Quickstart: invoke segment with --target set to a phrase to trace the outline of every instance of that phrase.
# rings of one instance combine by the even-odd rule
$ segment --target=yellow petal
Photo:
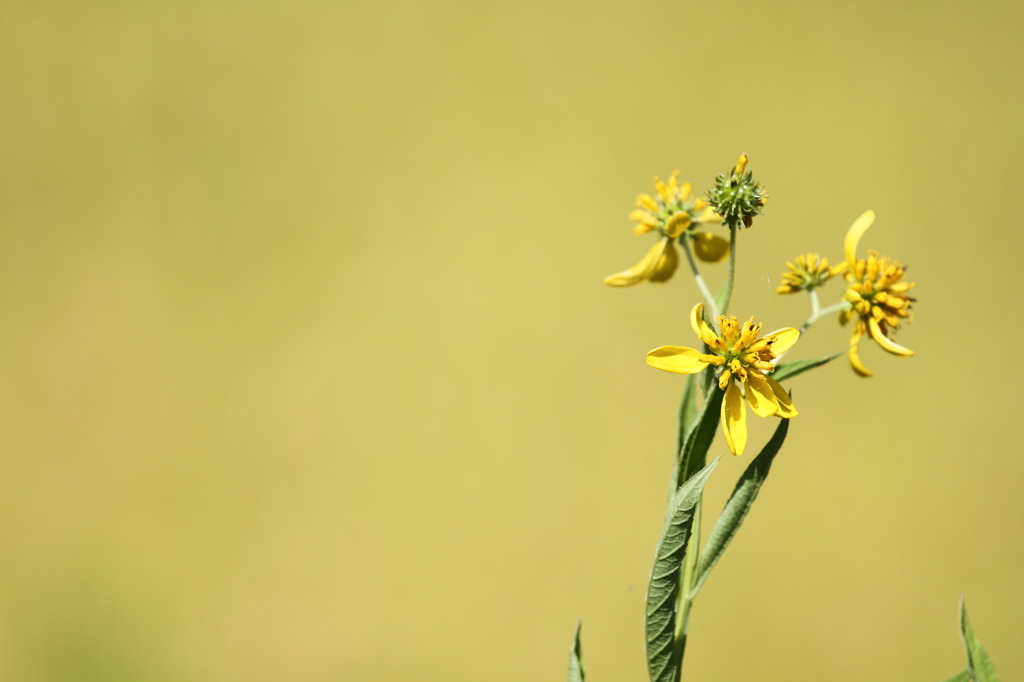
[[[797,416],[798,414],[787,391],[776,381],[770,377],[765,377],[767,384],[773,393],[778,405],[778,410],[775,415],[785,418],[791,418]]]
[[[663,283],[669,279],[675,271],[679,262],[678,254],[674,246],[671,241],[665,240],[667,244],[663,253],[651,273],[648,281],[654,283]]]
[[[663,346],[650,351],[647,355],[647,363],[651,366],[665,371],[682,374],[693,374],[701,371],[708,366],[704,359],[706,356],[695,349],[675,346]]]
[[[639,263],[628,269],[604,278],[604,284],[621,287],[633,285],[648,279],[661,258],[668,243],[668,239],[662,239],[653,246]]]
[[[690,320],[691,326],[696,336],[705,343],[708,343],[717,336],[711,328],[705,322],[703,316],[704,303],[699,303],[691,309]]]
[[[771,388],[766,381],[767,377],[757,372],[749,372],[745,384],[747,401],[754,413],[761,418],[775,415],[779,409],[778,402]]]
[[[690,196],[692,192],[692,184],[689,182],[684,182],[680,187],[678,191],[680,201],[686,201]]]
[[[697,221],[701,223],[712,222],[721,223],[723,219],[721,215],[717,214],[710,206],[704,207],[698,216]],[[695,211],[701,209],[695,208]]]
[[[665,234],[671,238],[675,238],[682,234],[691,224],[691,218],[689,214],[684,211],[679,211],[672,215],[665,224]]]
[[[744,153],[739,156],[736,166],[736,172],[741,175],[744,171],[748,162],[748,156]]]
[[[872,377],[873,373],[864,366],[859,357],[859,343],[864,331],[863,324],[859,320],[854,329],[848,355],[851,366],[858,375],[865,377]]]
[[[745,408],[740,390],[735,382],[729,384],[722,403],[721,412],[721,420],[725,439],[730,451],[736,455],[741,455],[745,448],[747,437],[747,431],[745,419]]]
[[[667,185],[659,178],[655,177],[655,189],[660,198],[665,202],[669,201],[671,197]]]
[[[694,251],[696,256],[701,260],[707,262],[718,262],[724,259],[728,256],[730,244],[729,240],[715,235],[709,232],[694,233]]]
[[[799,338],[801,332],[795,328],[790,327],[777,330],[765,335],[764,339],[769,339],[774,338],[771,348],[771,352],[776,356],[780,356],[789,350],[796,342]]]
[[[870,228],[875,218],[875,214],[871,209],[859,216],[848,231],[844,243],[844,252],[847,264],[852,268],[856,260],[856,253],[857,247],[862,236]]]
[[[883,333],[876,320],[873,317],[868,319],[868,327],[871,337],[885,350],[891,353],[899,356],[908,357],[914,355],[913,351],[898,344],[891,340]]]
[[[637,205],[646,209],[656,214],[659,210],[659,206],[652,196],[645,194],[640,194],[637,199]]]

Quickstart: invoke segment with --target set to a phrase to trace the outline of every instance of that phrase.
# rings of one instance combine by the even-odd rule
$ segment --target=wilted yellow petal
[[[771,388],[766,381],[767,377],[757,372],[748,372],[747,382],[745,382],[747,402],[758,417],[766,417],[775,415],[779,410],[778,402]]]
[[[732,453],[740,456],[745,448],[747,437],[747,431],[745,419],[745,408],[740,390],[735,382],[729,384],[722,403],[721,412],[721,420],[726,443]]]
[[[873,317],[868,319],[868,327],[871,337],[885,350],[893,354],[905,357],[912,356],[915,352],[896,343],[887,337],[882,331],[877,321]]]
[[[648,279],[661,258],[668,244],[668,239],[662,239],[653,246],[639,263],[628,269],[604,278],[604,284],[621,287],[633,285]]]
[[[784,418],[791,418],[797,416],[798,414],[787,391],[776,381],[767,375],[766,381],[773,393],[778,405],[777,416]]]
[[[775,356],[779,356],[788,351],[796,342],[799,339],[800,333],[796,328],[789,327],[780,329],[767,334],[762,338],[769,339],[773,338],[775,339],[771,347],[771,351]]]
[[[872,377],[873,373],[864,366],[859,357],[859,343],[862,337],[864,330],[863,323],[858,321],[854,328],[853,334],[851,338],[850,346],[848,355],[851,366],[858,375],[865,377]]]
[[[701,371],[707,367],[706,356],[695,349],[675,346],[663,346],[648,352],[647,357],[647,363],[651,366],[665,371],[682,374],[693,374]]]
[[[844,252],[847,264],[852,268],[856,260],[856,253],[857,247],[862,236],[870,228],[876,216],[872,210],[868,210],[859,217],[857,219],[849,229],[844,242]]]
[[[649,281],[655,283],[662,283],[668,280],[676,270],[679,262],[678,254],[673,244],[670,240],[664,240],[666,244],[665,250],[652,271],[649,277]]]
[[[729,240],[715,235],[709,232],[694,233],[694,253],[701,260],[707,262],[718,262],[724,259],[728,256],[730,246]]]

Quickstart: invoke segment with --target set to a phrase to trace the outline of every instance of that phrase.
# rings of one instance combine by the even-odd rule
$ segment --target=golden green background
[[[766,216],[742,235],[736,313],[772,328],[801,322],[806,301],[772,294],[786,260],[807,249],[839,258],[844,230],[867,207],[879,215],[863,243],[910,264],[918,318],[897,337],[918,354],[906,361],[869,346],[862,356],[877,378],[858,379],[843,361],[791,382],[800,415],[753,512],[697,602],[684,672],[692,680],[942,680],[964,667],[955,621],[961,593],[1004,680],[1024,677],[1020,403],[1020,210],[1024,9],[1016,2],[709,3],[477,2],[217,2],[5,2],[0,40],[0,676],[6,680],[560,680],[577,615],[591,680],[644,680],[643,594],[662,518],[681,378],[647,369],[642,358],[652,346],[693,342],[684,314],[697,298],[688,279],[613,291],[600,278],[637,261],[653,239],[632,236],[627,217],[636,195],[677,167],[702,190],[744,150],[771,197]],[[795,356],[841,349],[848,335],[828,321],[813,330]],[[748,457],[725,459],[710,483],[710,510],[720,506]],[[770,433],[771,419],[753,426],[751,450]],[[715,286],[723,267],[706,269]]]

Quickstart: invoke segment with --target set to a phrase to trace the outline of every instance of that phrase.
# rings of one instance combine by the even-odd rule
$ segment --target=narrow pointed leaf
[[[961,636],[967,657],[968,666],[967,670],[974,682],[999,682],[992,662],[973,630],[967,616],[965,600],[961,597],[960,622]]]
[[[716,459],[698,472],[680,487],[673,500],[667,522],[658,546],[647,594],[646,623],[646,640],[649,671],[651,682],[676,682],[676,672],[679,668],[681,651],[675,645],[675,634],[677,627],[677,607],[680,584],[680,574],[692,528],[695,508],[700,500],[703,488],[719,460]]]
[[[697,414],[696,399],[696,384],[695,375],[688,375],[687,381],[682,398],[679,415],[679,433],[677,449],[677,453],[682,451],[682,447],[684,443],[686,434],[691,425],[695,420]]]
[[[783,444],[788,431],[790,419],[780,419],[779,424],[773,436],[743,473],[708,537],[700,562],[697,579],[691,593],[696,595],[726,548],[736,534],[758,494],[769,472],[773,460]]]
[[[679,414],[679,428],[677,446],[674,462],[674,469],[669,491],[669,500],[670,504],[679,486],[683,481],[681,473],[681,458],[686,435],[689,429],[695,422],[697,417],[696,396],[696,375],[687,376],[687,381],[682,398]]]
[[[720,421],[721,414],[721,402],[725,393],[715,385],[708,393],[701,409],[695,420],[691,424],[683,443],[679,458],[680,463],[677,474],[677,484],[681,484],[692,476],[705,465],[707,455]]]
[[[581,621],[578,621],[576,627],[574,635],[573,644],[570,650],[568,666],[568,682],[585,682],[585,673],[583,663],[583,659],[580,636],[581,626]]]
[[[846,350],[841,352],[815,358],[795,361],[780,364],[771,375],[776,381],[781,381],[826,364],[839,357],[845,354]]]

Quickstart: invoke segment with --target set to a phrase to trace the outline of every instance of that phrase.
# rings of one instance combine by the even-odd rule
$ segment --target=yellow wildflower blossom
[[[721,421],[726,442],[732,454],[741,455],[747,442],[746,412],[743,402],[743,396],[755,414],[760,417],[777,416],[787,419],[796,416],[797,412],[788,394],[782,386],[768,375],[774,371],[776,358],[789,350],[801,334],[796,328],[783,328],[759,338],[761,324],[755,324],[752,318],[741,325],[735,317],[719,316],[718,323],[721,333],[717,333],[703,320],[703,304],[698,304],[691,310],[690,321],[695,333],[710,352],[704,353],[691,347],[663,346],[648,352],[647,364],[665,371],[682,374],[694,374],[710,368],[718,373],[718,385],[725,393],[721,408]]]
[[[643,281],[660,282],[668,281],[680,261],[674,242],[685,232],[689,230],[697,257],[708,262],[718,262],[728,256],[729,246],[728,240],[708,232],[698,232],[694,229],[703,223],[721,222],[721,218],[710,208],[705,200],[692,198],[692,186],[688,182],[680,184],[678,179],[679,171],[674,171],[666,183],[655,177],[655,195],[642,194],[637,197],[637,208],[629,215],[630,219],[637,222],[633,229],[636,234],[645,234],[657,230],[662,237],[648,252],[640,262],[628,269],[605,278],[604,282],[612,286],[630,286]]]
[[[828,258],[823,258],[813,253],[799,255],[796,259],[796,263],[790,262],[785,263],[788,269],[782,276],[782,284],[777,289],[777,293],[784,294],[803,290],[810,291],[822,285],[832,277],[845,269],[845,263],[834,267],[830,267]]]
[[[859,356],[859,344],[865,332],[886,351],[898,356],[907,357],[914,355],[913,351],[894,342],[890,337],[891,332],[897,330],[903,319],[910,319],[910,308],[915,299],[906,294],[915,284],[903,280],[906,268],[902,264],[887,257],[882,257],[875,251],[868,251],[867,259],[857,259],[856,252],[860,239],[874,221],[874,212],[869,210],[858,218],[847,233],[844,246],[846,271],[844,276],[848,284],[844,297],[853,307],[841,314],[840,321],[844,324],[856,317],[850,344],[849,357],[852,367],[860,376],[869,377],[874,375],[861,362]]]

